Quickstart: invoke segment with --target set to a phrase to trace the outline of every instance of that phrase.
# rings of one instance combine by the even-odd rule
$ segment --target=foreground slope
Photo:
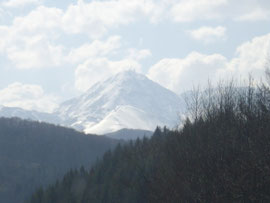
[[[0,118],[0,202],[11,203],[20,203],[37,187],[42,185],[44,186],[62,177],[63,174],[70,169],[82,166],[88,167],[100,156],[109,149],[115,146],[117,142],[109,138],[91,135],[85,135],[74,130],[38,122],[32,122],[15,118],[8,119],[6,118]]]
[[[183,104],[183,103],[178,96],[169,90],[150,80],[145,76],[132,71],[125,71],[110,78],[103,82],[97,83],[81,96],[65,102],[61,105],[57,112],[63,120],[65,125],[69,125],[73,127],[84,131],[88,133],[104,134],[116,131],[124,128],[131,129],[140,129],[153,131],[157,125],[175,127],[178,121],[179,112]]]

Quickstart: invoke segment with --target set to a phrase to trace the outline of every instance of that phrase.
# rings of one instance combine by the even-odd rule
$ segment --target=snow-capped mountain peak
[[[178,123],[178,113],[182,105],[180,98],[172,92],[156,83],[150,80],[144,75],[131,71],[126,71],[117,74],[114,76],[102,82],[97,83],[88,89],[87,92],[78,97],[65,102],[61,105],[57,112],[63,120],[66,125],[70,125],[78,129],[83,130],[88,133],[94,133],[101,134],[115,131],[124,128],[128,128],[150,130],[154,130],[157,125],[165,125],[173,127]]]

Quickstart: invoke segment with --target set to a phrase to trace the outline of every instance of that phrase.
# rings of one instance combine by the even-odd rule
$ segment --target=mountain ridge
[[[26,110],[15,107],[0,107],[0,117],[15,117],[46,122],[74,128],[77,130],[87,133],[97,134],[101,135],[114,132],[123,129],[138,129],[152,131],[158,126],[162,126],[175,127],[178,123],[178,113],[183,105],[183,100],[176,94],[149,79],[145,75],[132,71],[124,71],[113,76],[101,82],[97,82],[84,93],[79,96],[63,102],[52,114]]]

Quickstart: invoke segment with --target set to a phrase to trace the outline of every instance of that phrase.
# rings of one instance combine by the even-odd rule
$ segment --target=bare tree
[[[265,76],[268,83],[269,85],[270,83],[270,68],[268,67],[266,67],[265,72]],[[269,65],[270,65],[270,64],[269,63]]]
[[[190,118],[196,122],[201,114],[202,104],[201,105],[201,100],[202,94],[199,86],[195,87],[194,85],[193,88],[190,94],[185,95],[184,98],[186,104],[188,116],[190,116]]]
[[[270,53],[269,56],[265,64],[265,77],[268,84],[270,85]]]

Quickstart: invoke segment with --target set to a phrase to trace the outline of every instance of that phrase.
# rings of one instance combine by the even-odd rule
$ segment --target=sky
[[[83,93],[95,83],[103,80],[119,72],[131,69],[147,76],[154,81],[178,94],[191,89],[196,85],[204,86],[210,79],[212,83],[232,77],[244,79],[251,75],[257,80],[263,78],[265,68],[270,58],[270,0],[118,0],[0,0],[0,105],[22,108],[47,112],[52,112],[61,102]]]

